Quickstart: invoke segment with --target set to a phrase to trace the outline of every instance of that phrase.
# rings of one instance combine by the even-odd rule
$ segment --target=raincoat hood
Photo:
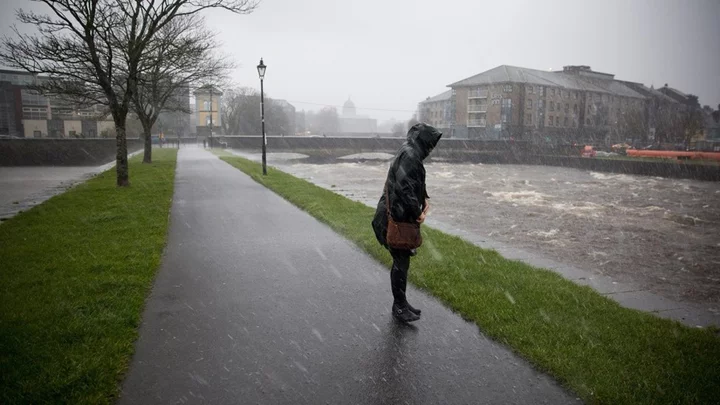
[[[421,123],[419,123],[412,126],[409,130],[407,136],[407,144],[411,146],[418,154],[421,159],[425,159],[432,151],[436,146],[443,134],[435,128],[429,125]]]

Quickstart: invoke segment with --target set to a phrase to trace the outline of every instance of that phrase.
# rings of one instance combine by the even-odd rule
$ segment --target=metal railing
[[[468,94],[468,98],[487,98],[487,94],[488,94],[487,90],[470,90]]]
[[[483,113],[487,112],[487,104],[483,105],[475,105],[471,104],[469,105],[468,106],[468,112],[471,113]]]

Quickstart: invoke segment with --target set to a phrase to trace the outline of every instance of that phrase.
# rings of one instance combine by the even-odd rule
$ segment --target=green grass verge
[[[591,403],[620,404],[658,403],[677,404],[681,403],[696,404],[715,403],[720,396],[720,339],[711,330],[687,328],[679,323],[625,308],[587,287],[577,285],[550,271],[534,268],[520,262],[507,260],[494,251],[481,249],[459,238],[425,227],[423,231],[425,242],[411,266],[410,279],[415,285],[429,292],[467,319],[475,322],[484,333],[505,344]],[[262,177],[260,164],[219,152],[221,158],[336,230],[388,267],[391,259],[387,251],[378,245],[370,225],[374,210],[364,205],[272,168]]]
[[[160,261],[166,240],[173,187],[177,149],[162,149],[153,151],[154,164],[141,164],[142,155],[130,160],[131,188],[115,187],[115,169],[110,170],[3,223],[0,228],[0,403],[88,403],[92,404],[111,403],[118,392],[119,383],[132,355],[142,308]]]

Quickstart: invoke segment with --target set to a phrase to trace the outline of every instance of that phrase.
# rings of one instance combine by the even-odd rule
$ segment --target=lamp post
[[[260,63],[257,67],[258,73],[260,78],[261,86],[261,109],[262,131],[262,163],[263,175],[267,175],[266,158],[266,136],[265,131],[264,108],[264,93],[263,82],[266,69],[266,65],[263,63],[263,59],[261,57]]]
[[[211,84],[209,91],[210,89],[210,100],[209,104],[210,112],[210,120],[209,124],[210,134],[210,147],[212,150],[213,146],[212,144],[213,140],[213,111],[212,98],[213,92],[212,94],[213,88]]]

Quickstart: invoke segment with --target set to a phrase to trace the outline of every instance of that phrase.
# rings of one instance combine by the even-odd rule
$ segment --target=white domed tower
[[[348,100],[344,103],[343,107],[342,114],[345,117],[352,117],[356,116],[356,109],[355,105],[351,100],[349,97]]]

